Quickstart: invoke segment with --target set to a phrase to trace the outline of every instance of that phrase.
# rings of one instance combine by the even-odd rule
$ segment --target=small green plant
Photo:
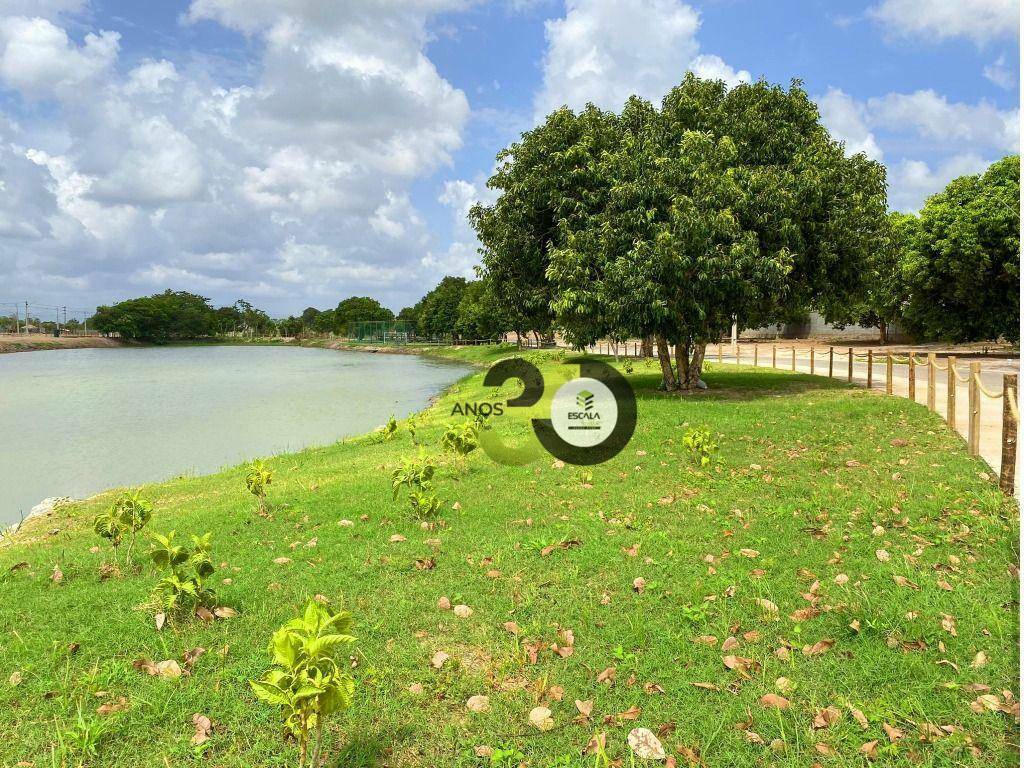
[[[97,534],[110,541],[116,562],[118,548],[126,537],[128,540],[126,562],[131,560],[138,532],[142,530],[151,520],[153,508],[152,502],[142,496],[140,490],[122,492],[107,510],[96,517],[94,521],[94,529]]]
[[[421,452],[420,456],[403,459],[401,465],[393,471],[391,475],[393,499],[397,499],[399,494],[403,487],[407,487],[411,491],[429,491],[432,487],[432,481],[436,468]]]
[[[215,571],[210,552],[211,533],[206,533],[201,536],[191,535],[192,548],[174,543],[175,530],[164,536],[154,533],[149,554],[155,566],[166,574],[155,585],[152,594],[153,600],[161,610],[170,613],[188,610],[194,611],[201,607],[208,609],[216,604],[213,590],[205,586],[205,580]]]
[[[269,511],[266,498],[267,488],[272,482],[273,473],[259,460],[255,460],[248,465],[245,481],[247,490],[257,499],[258,513],[265,515]]]
[[[496,747],[492,753],[490,759],[491,765],[495,768],[514,768],[519,765],[521,761],[525,759],[525,754],[513,747]]]
[[[409,499],[413,509],[414,514],[420,519],[424,519],[435,516],[440,508],[442,503],[440,499],[431,491],[414,490],[409,493]]]
[[[397,433],[398,427],[398,423],[393,413],[386,424],[378,429],[376,435],[378,442],[384,442],[393,439]]]
[[[623,367],[624,371],[628,375],[634,373],[634,367],[632,361],[627,359],[624,363]]]
[[[100,745],[104,737],[110,729],[113,721],[100,719],[92,717],[86,718],[79,702],[76,717],[70,726],[57,731],[57,743],[62,765],[67,765],[64,761],[68,758],[72,759],[78,768],[86,765],[89,760],[98,756]]]
[[[683,444],[690,452],[694,460],[702,467],[706,466],[711,463],[713,456],[718,450],[718,445],[714,441],[709,430],[705,428],[690,428],[683,437]]]
[[[455,454],[462,459],[478,447],[479,443],[478,433],[482,422],[466,421],[456,425],[448,425],[441,437],[441,444],[442,448]]]
[[[418,444],[416,438],[418,423],[417,415],[414,413],[409,415],[406,421],[406,428],[410,435],[413,444]]]
[[[324,721],[330,714],[350,708],[354,697],[355,681],[338,660],[341,651],[356,641],[349,633],[353,622],[348,612],[333,613],[315,600],[309,600],[302,617],[290,620],[274,633],[269,646],[274,666],[261,680],[249,682],[258,699],[280,708],[286,728],[299,744],[299,768],[319,766],[322,754]]]
[[[412,507],[414,515],[421,519],[431,517],[439,511],[442,502],[433,492],[432,479],[436,470],[435,466],[422,453],[417,457],[404,459],[401,465],[391,473],[393,499],[397,499],[403,488],[407,489],[408,499]]]

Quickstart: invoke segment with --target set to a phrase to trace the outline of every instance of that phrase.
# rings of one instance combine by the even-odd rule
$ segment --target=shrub
[[[432,487],[431,481],[436,470],[435,466],[421,454],[417,457],[403,459],[402,464],[391,473],[393,499],[397,499],[403,486],[408,487],[410,491],[429,491]]]
[[[409,498],[414,513],[417,517],[422,519],[434,516],[439,510],[442,502],[433,492],[416,490],[410,492]]]
[[[718,451],[718,445],[714,441],[710,432],[707,428],[690,428],[683,437],[683,444],[690,452],[694,460],[702,467],[707,466],[712,460],[713,454]]]
[[[273,474],[262,461],[256,460],[248,465],[245,481],[247,490],[257,498],[258,512],[264,515],[268,513],[268,507],[266,499],[266,490],[272,481]]]
[[[458,425],[448,425],[441,438],[441,446],[446,450],[456,454],[461,458],[466,456],[478,447],[479,443],[478,436],[481,422],[466,421]]]
[[[346,612],[333,613],[315,600],[309,600],[302,617],[290,620],[274,633],[269,646],[275,666],[260,680],[249,682],[258,699],[280,708],[286,729],[295,737],[299,747],[301,768],[320,765],[324,721],[330,714],[349,708],[354,698],[355,681],[338,662],[339,652],[356,641],[349,633],[352,623],[351,615]]]
[[[116,560],[117,550],[124,538],[128,536],[128,545],[126,555],[126,562],[131,559],[138,532],[142,530],[151,520],[153,508],[152,502],[142,497],[140,490],[129,490],[120,494],[115,501],[107,510],[96,517],[94,521],[94,529],[96,533],[110,541]]]
[[[215,571],[210,552],[211,533],[206,533],[201,536],[191,535],[192,548],[174,543],[175,532],[171,531],[167,536],[154,534],[149,555],[155,566],[166,574],[155,585],[152,595],[154,602],[163,610],[169,613],[187,610],[194,612],[200,608],[211,608],[216,604],[213,590],[205,586],[205,580]]]

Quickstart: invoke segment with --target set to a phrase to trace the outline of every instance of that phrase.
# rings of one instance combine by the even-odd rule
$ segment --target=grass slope
[[[463,466],[442,457],[436,485],[446,500],[442,520],[428,531],[391,497],[388,471],[416,450],[404,428],[393,441],[354,440],[271,459],[273,519],[257,517],[240,468],[151,486],[155,531],[214,532],[215,583],[221,603],[239,610],[239,617],[206,624],[194,619],[157,631],[142,605],[156,577],[150,569],[101,582],[91,518],[111,497],[97,497],[31,523],[0,549],[0,724],[9,736],[0,743],[0,765],[49,765],[56,734],[81,709],[88,721],[100,705],[126,698],[92,764],[106,766],[282,766],[296,763],[296,749],[282,742],[277,713],[255,701],[246,682],[267,669],[269,633],[318,593],[344,605],[356,616],[358,704],[330,725],[329,766],[469,766],[490,764],[476,746],[521,752],[501,765],[552,766],[598,764],[581,753],[595,732],[605,732],[609,756],[631,764],[625,735],[635,726],[651,727],[683,766],[697,758],[708,766],[865,765],[862,745],[876,740],[874,759],[884,765],[1017,765],[1017,731],[1012,715],[971,704],[980,694],[1015,690],[1018,677],[1017,514],[958,438],[922,406],[799,374],[712,367],[707,392],[685,397],[659,394],[655,367],[639,365],[631,377],[641,401],[637,433],[623,454],[588,471],[553,466],[550,458],[521,468],[499,467],[478,451]],[[454,401],[496,399],[475,374],[457,385],[423,416],[418,435],[433,454]],[[196,646],[207,649],[186,677],[170,682],[134,671],[133,659],[179,659]],[[722,446],[714,465],[700,470],[680,443],[687,427],[707,425]],[[193,713],[204,713],[216,723],[204,751],[191,747]],[[540,703],[552,709],[555,728],[542,734],[526,717]],[[574,652],[563,659],[548,649],[566,628],[575,634]],[[447,353],[484,363],[508,351],[478,348]],[[441,596],[474,609],[465,620],[436,607]],[[816,712],[833,705],[842,716],[828,728],[813,728]],[[476,693],[490,695],[490,712],[470,714],[464,702]],[[759,703],[770,692],[785,696],[791,706],[778,710]],[[722,662],[729,655],[752,660],[746,676]],[[548,373],[572,360],[533,354]],[[594,702],[591,719],[577,718],[576,699]],[[439,649],[452,657],[438,671],[429,662]],[[822,654],[804,655],[821,639],[836,643]],[[541,556],[548,544],[581,542]],[[65,576],[59,585],[49,578],[56,563]],[[436,568],[417,569],[419,558],[434,558]],[[607,668],[615,668],[614,682],[597,682]],[[528,647],[540,642],[537,662],[530,664]],[[511,620],[521,629],[517,637],[502,627]],[[882,726],[901,729],[893,742]]]

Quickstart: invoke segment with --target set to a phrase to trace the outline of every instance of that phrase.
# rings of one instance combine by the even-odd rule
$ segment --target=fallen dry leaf
[[[839,721],[841,717],[841,713],[839,709],[833,706],[829,706],[816,712],[812,724],[812,729],[820,729],[827,728]]]
[[[465,619],[472,615],[473,611],[469,606],[465,605],[457,605],[453,607],[453,612],[456,617]]]
[[[769,600],[762,598],[756,598],[755,603],[764,610],[769,613],[779,613],[779,608],[775,603]]]
[[[450,655],[448,653],[438,650],[431,658],[431,666],[436,669],[440,669],[444,664],[444,663],[450,659]]]
[[[530,723],[536,728],[542,731],[549,731],[554,727],[554,723],[551,710],[546,707],[538,706],[531,710],[528,717]]]
[[[633,753],[639,758],[645,760],[666,760],[666,753],[662,744],[655,734],[647,728],[635,728],[627,735],[627,741]]]
[[[779,695],[773,693],[769,693],[760,697],[759,702],[763,707],[770,708],[785,709],[789,708],[790,704],[789,700]]]
[[[490,701],[488,696],[484,695],[474,695],[467,700],[466,704],[466,708],[472,712],[479,713],[490,711]]]
[[[807,645],[803,647],[802,651],[805,656],[814,656],[824,654],[834,646],[835,641],[830,639],[822,639],[811,645]]]
[[[207,741],[213,730],[213,725],[211,720],[203,714],[196,713],[191,716],[195,731],[190,743],[197,746]]]
[[[891,743],[902,739],[905,737],[905,733],[900,729],[890,725],[887,723],[883,723],[883,729]]]
[[[121,696],[115,701],[107,702],[97,707],[96,711],[98,715],[105,716],[127,710],[128,706],[128,701],[126,697]]]

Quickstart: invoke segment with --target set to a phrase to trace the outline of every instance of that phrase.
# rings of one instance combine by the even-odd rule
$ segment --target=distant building
[[[841,328],[825,321],[820,313],[812,311],[805,322],[781,324],[744,330],[740,335],[741,339],[796,339],[819,338],[847,339],[853,341],[878,341],[880,330],[876,327],[865,328],[855,324]],[[897,343],[909,340],[905,333],[898,326],[892,325],[888,327],[888,341]]]

